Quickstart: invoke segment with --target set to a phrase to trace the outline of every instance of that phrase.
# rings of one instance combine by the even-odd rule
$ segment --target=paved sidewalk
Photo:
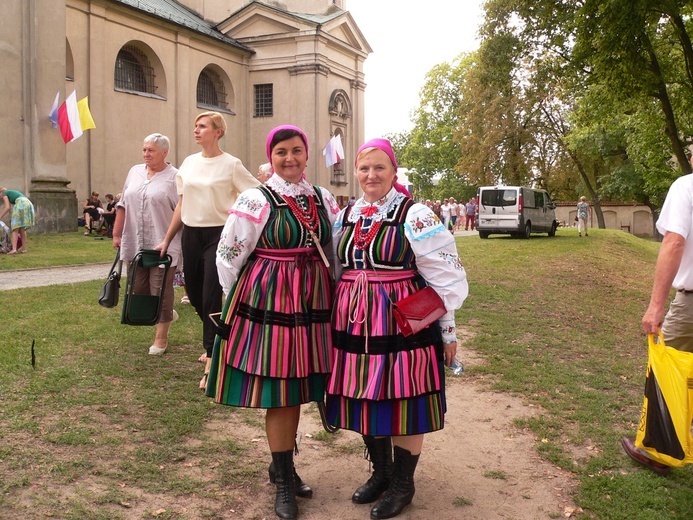
[[[112,263],[103,263],[75,266],[63,266],[57,267],[0,271],[0,290],[8,290],[29,287],[35,287],[52,285],[78,283],[98,279],[102,279],[105,281]]]

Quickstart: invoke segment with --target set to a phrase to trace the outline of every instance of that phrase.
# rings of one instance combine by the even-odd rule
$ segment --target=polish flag
[[[80,121],[75,91],[73,91],[67,98],[63,104],[58,108],[58,125],[60,129],[62,137],[65,143],[71,142],[80,137],[83,133]]]
[[[74,90],[67,98],[65,102],[58,108],[58,125],[60,129],[62,137],[65,143],[72,142],[82,135],[83,131],[96,127],[90,112],[88,104],[88,97],[83,98],[78,102],[76,99],[76,93]]]

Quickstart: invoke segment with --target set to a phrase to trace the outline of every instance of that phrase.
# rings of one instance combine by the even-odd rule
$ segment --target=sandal
[[[208,378],[211,367],[211,358],[207,358],[205,369],[202,379],[200,380],[199,387],[201,390],[206,391],[207,387]]]
[[[11,251],[7,253],[8,255],[12,254],[16,254],[19,252],[15,251]]]

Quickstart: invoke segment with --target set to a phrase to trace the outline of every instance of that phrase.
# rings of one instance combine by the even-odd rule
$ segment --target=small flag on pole
[[[344,152],[343,148],[340,134],[334,134],[329,141],[323,151],[323,156],[325,156],[325,161],[327,169],[328,168],[341,161],[344,157]]]
[[[60,92],[58,91],[57,93],[49,115],[49,118],[52,124],[53,128],[58,128],[58,114],[59,100]]]
[[[65,143],[72,142],[81,136],[84,130],[95,128],[95,124],[91,115],[88,104],[88,97],[83,98],[78,102],[76,99],[76,93],[74,90],[67,98],[65,102],[58,108],[58,125],[60,129],[62,137]]]

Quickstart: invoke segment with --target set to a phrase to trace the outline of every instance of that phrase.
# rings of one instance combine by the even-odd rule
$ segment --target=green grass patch
[[[261,433],[264,427],[261,413],[213,405],[196,387],[203,367],[195,361],[201,352],[199,321],[190,305],[178,308],[181,318],[171,330],[169,352],[160,359],[146,355],[154,333],[151,328],[119,326],[119,309],[103,309],[95,301],[102,281],[3,292],[3,323],[0,339],[0,507],[12,517],[101,518],[131,518],[141,499],[161,496],[193,508],[194,514],[169,507],[158,518],[216,517],[253,496],[264,483],[269,460],[265,452],[260,457],[249,436],[235,435],[229,421]],[[579,483],[572,496],[583,511],[577,517],[605,519],[688,519],[693,508],[693,472],[690,467],[676,469],[665,479],[637,466],[621,452],[619,438],[635,433],[641,410],[647,347],[639,324],[649,299],[658,244],[617,231],[591,230],[589,239],[579,238],[574,230],[559,230],[555,238],[535,237],[529,239],[460,237],[457,244],[470,282],[470,296],[457,315],[459,324],[471,334],[464,347],[474,350],[483,362],[465,365],[464,375],[450,380],[453,385],[476,379],[487,388],[519,396],[542,413],[514,422],[516,427],[531,430],[537,437],[537,452],[550,462],[572,472]],[[50,236],[29,236],[29,255],[0,255],[0,269],[112,261],[111,241],[99,241],[76,233]],[[329,434],[316,435],[336,455],[362,453],[361,442],[333,444]],[[486,478],[512,479],[502,471],[488,471]],[[31,341],[35,341],[36,367],[31,366]],[[150,517],[154,511],[147,510],[134,517]],[[316,414],[315,407],[304,407],[304,413]],[[454,505],[468,505],[463,496]]]
[[[498,480],[507,480],[508,478],[507,474],[504,471],[500,470],[491,470],[483,473],[483,476],[486,478]]]
[[[457,497],[453,502],[454,507],[458,507],[469,506],[473,504],[471,500],[464,497]]]
[[[646,340],[639,323],[648,303],[659,244],[617,231],[591,229],[589,239],[579,238],[574,230],[559,230],[555,238],[535,237],[527,241],[498,236],[483,241],[474,237],[457,239],[470,284],[470,296],[457,314],[458,322],[475,334],[466,346],[477,351],[485,360],[481,365],[465,367],[466,376],[481,380],[490,388],[520,396],[544,411],[540,416],[516,421],[516,426],[532,430],[538,436],[537,451],[554,464],[575,473],[581,483],[574,493],[575,502],[583,509],[585,518],[688,518],[693,507],[693,472],[688,467],[673,471],[671,478],[663,479],[633,464],[620,449],[619,439],[626,435],[634,436],[640,416],[647,354]]]
[[[105,237],[83,236],[83,228],[74,232],[47,235],[33,234],[28,235],[27,254],[8,255],[0,253],[0,270],[6,270],[68,265],[82,265],[113,261],[114,251],[112,244],[112,240]]]

